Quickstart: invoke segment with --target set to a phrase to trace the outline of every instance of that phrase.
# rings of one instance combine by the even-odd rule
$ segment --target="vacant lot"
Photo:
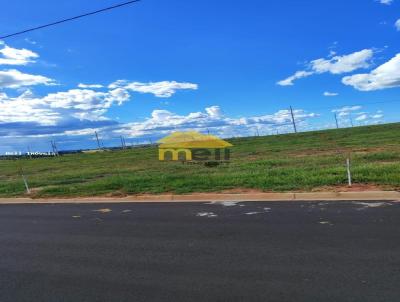
[[[400,189],[400,124],[382,125],[274,136],[243,138],[229,140],[233,145],[231,163],[209,168],[202,165],[193,165],[158,161],[157,148],[153,147],[100,153],[71,155],[54,158],[28,160],[30,159],[0,161],[0,196],[24,196],[24,184],[18,171],[22,167],[32,188],[34,197],[69,196],[119,195],[149,193],[178,193],[252,190],[267,191],[306,191],[344,188],[347,184],[345,161],[349,155],[352,159],[354,182],[358,188]]]

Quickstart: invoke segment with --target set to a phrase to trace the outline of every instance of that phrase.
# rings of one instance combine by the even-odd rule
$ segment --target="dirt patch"
[[[111,197],[111,198],[115,197],[119,197],[121,198],[126,197],[129,195],[122,191],[113,191],[115,192],[111,192],[104,195],[104,197]]]
[[[252,194],[263,193],[267,193],[269,192],[258,189],[240,188],[236,188],[232,189],[229,189],[221,191],[218,193],[227,194]]]
[[[384,191],[393,190],[393,187],[381,185],[369,184],[354,184],[354,185],[350,187],[345,185],[331,186],[325,186],[313,189],[312,192],[355,192],[376,191]]]

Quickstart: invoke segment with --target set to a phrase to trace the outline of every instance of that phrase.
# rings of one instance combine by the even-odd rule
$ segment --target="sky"
[[[94,132],[99,133],[103,146],[117,146],[122,135],[129,144],[153,142],[175,131],[197,131],[227,137],[274,134],[293,131],[289,107],[293,107],[295,118],[300,131],[335,127],[335,113],[340,127],[399,121],[400,106],[400,0],[360,0],[306,1],[288,0],[273,1],[257,0],[239,1],[143,0],[137,4],[56,26],[5,39],[0,41],[0,155],[9,152],[47,151],[51,149],[50,141],[54,140],[60,150],[97,148]],[[61,1],[39,0],[13,0],[3,5],[0,14],[0,36],[110,6],[122,2],[117,0],[82,1],[78,0]]]

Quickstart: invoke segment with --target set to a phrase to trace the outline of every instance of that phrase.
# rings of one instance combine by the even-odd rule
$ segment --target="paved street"
[[[0,205],[0,302],[116,301],[291,301],[300,302],[337,301],[400,301],[400,204],[385,202],[362,203],[354,202],[253,202],[241,203],[208,204],[204,203],[176,204],[27,205]]]

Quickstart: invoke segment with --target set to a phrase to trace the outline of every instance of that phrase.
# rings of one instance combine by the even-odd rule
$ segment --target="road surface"
[[[308,302],[321,301],[390,301],[400,301],[400,204],[388,202],[359,203],[355,202],[252,202],[242,203],[207,204],[203,203],[175,204],[27,205],[0,205],[0,302],[52,302],[109,301],[113,302],[164,301],[300,301]]]

